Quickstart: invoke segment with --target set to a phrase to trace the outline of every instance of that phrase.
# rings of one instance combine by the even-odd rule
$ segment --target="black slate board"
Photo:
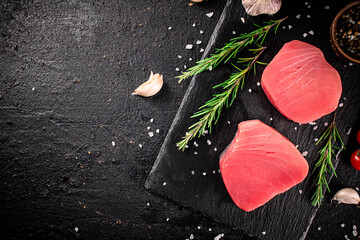
[[[198,211],[218,221],[262,239],[304,239],[317,211],[310,203],[312,178],[310,174],[303,182],[285,193],[277,196],[263,206],[249,213],[243,211],[235,206],[225,189],[219,172],[218,157],[232,139],[237,129],[237,124],[243,120],[258,119],[271,126],[290,139],[294,144],[299,146],[301,152],[308,152],[306,157],[312,170],[318,157],[316,153],[319,147],[314,145],[314,139],[320,136],[325,128],[324,124],[331,121],[332,113],[316,121],[316,125],[300,125],[284,118],[270,103],[256,82],[260,82],[262,69],[258,68],[258,75],[247,78],[244,89],[238,93],[238,97],[233,106],[223,114],[217,126],[213,128],[213,133],[196,140],[199,146],[195,146],[191,143],[185,152],[180,152],[175,145],[193,122],[189,117],[197,108],[215,93],[210,87],[222,81],[229,76],[231,68],[227,66],[222,66],[211,72],[206,72],[193,78],[157,158],[146,183],[147,188],[159,194]],[[353,125],[359,115],[360,81],[360,66],[351,66],[336,56],[329,43],[329,28],[332,20],[340,9],[345,5],[347,1],[334,1],[330,2],[308,1],[310,8],[304,2],[290,3],[286,0],[283,4],[281,11],[271,18],[276,20],[286,16],[290,16],[280,28],[277,35],[270,34],[265,44],[268,48],[261,60],[269,63],[285,42],[297,39],[313,44],[322,50],[328,62],[338,70],[342,78],[343,92],[341,100],[342,106],[337,109],[337,125],[343,140],[347,144],[348,136],[347,132]],[[203,57],[207,56],[230,39],[234,30],[238,33],[252,31],[254,23],[261,24],[265,20],[271,19],[267,16],[249,17],[245,12],[240,1],[228,0],[227,4],[208,44]],[[342,154],[334,160],[336,166]],[[245,18],[246,24],[242,23],[241,17]],[[300,13],[300,20],[296,17]],[[314,35],[308,33],[312,30]],[[324,8],[329,5],[329,9]]]

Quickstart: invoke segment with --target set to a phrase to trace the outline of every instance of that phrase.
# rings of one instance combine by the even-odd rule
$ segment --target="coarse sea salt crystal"
[[[185,144],[185,148],[188,148],[190,146],[186,145]]]
[[[146,205],[149,206],[150,206],[150,203],[148,201]]]
[[[188,68],[186,67],[188,66],[184,65],[184,69]]]
[[[152,128],[149,126],[148,125],[147,130],[150,130]]]
[[[358,191],[359,191],[359,188],[358,187],[354,188]]]
[[[166,186],[168,184],[165,182],[163,182],[163,186]]]
[[[196,23],[192,23],[194,24],[191,26],[195,27],[196,25]]]
[[[305,156],[303,157],[307,156],[308,152],[309,151],[305,151],[302,153],[302,156]]]
[[[212,71],[212,66],[210,66],[208,70],[211,71]]]
[[[189,61],[192,61],[194,59],[190,58],[189,57]]]
[[[270,121],[273,121],[273,118],[270,118]]]
[[[159,133],[159,129],[156,129],[156,133]]]
[[[202,34],[205,32],[202,30],[200,30],[199,33]]]
[[[180,55],[176,56],[180,59],[183,57]]]
[[[202,48],[201,47],[200,52],[204,52],[204,49]]]
[[[35,91],[35,87],[32,87],[32,91]]]
[[[171,30],[172,29],[171,25],[169,28],[168,26],[168,30]]]
[[[225,236],[224,233],[222,233],[220,234],[215,237],[214,236],[214,240],[219,240]]]
[[[327,10],[331,8],[328,6],[323,7]]]
[[[209,13],[207,13],[206,16],[210,18],[215,14],[212,12]]]
[[[195,173],[195,171],[191,171],[191,174],[194,175]]]
[[[187,44],[185,48],[188,50],[191,50],[193,47],[193,45],[191,44]]]
[[[228,121],[226,122],[229,124],[232,122]]]
[[[303,191],[301,190],[299,190],[299,194],[302,194]]]
[[[316,143],[319,139],[318,138],[314,138],[314,140]]]
[[[260,82],[257,82],[257,86],[260,86],[261,85]]]
[[[282,26],[282,29],[286,29],[286,27],[284,26]]]
[[[343,222],[340,226],[343,228],[344,226],[345,228],[345,224]]]
[[[309,15],[307,15],[307,18],[311,18],[311,16]]]
[[[312,30],[310,30],[309,33],[310,35],[314,35],[314,31]]]
[[[357,230],[353,230],[352,233],[355,238],[358,234]]]
[[[197,40],[196,43],[198,45],[202,43],[202,41],[201,40]]]
[[[166,217],[166,221],[169,221],[171,219],[167,218]]]
[[[251,94],[252,90],[252,89],[248,89],[248,90]]]
[[[308,2],[305,2],[305,5],[308,5]]]
[[[190,240],[194,239],[194,235],[192,233],[189,238]]]
[[[339,107],[343,107],[343,105],[345,104],[341,103],[340,102]]]
[[[207,144],[210,145],[211,145],[211,141],[209,140],[207,140]]]
[[[288,28],[291,29],[292,29],[292,25],[288,25]]]
[[[139,144],[139,147],[142,148],[143,147],[142,144]]]
[[[154,120],[152,117],[150,120],[151,123],[155,121]]]
[[[180,70],[177,66],[175,69],[175,71],[179,71]]]
[[[208,134],[208,130],[204,130],[204,132],[203,130],[204,134]]]
[[[80,230],[78,229],[80,228],[76,227],[74,228],[75,232],[78,232]]]
[[[245,19],[242,17],[241,16],[241,20],[244,24],[245,23]]]
[[[198,154],[195,150],[194,154],[197,155]]]
[[[304,32],[303,37],[306,37],[307,35],[307,33],[305,33]]]
[[[295,18],[300,19],[301,15],[302,14],[299,14],[295,16],[297,17]]]
[[[266,235],[266,231],[264,231],[263,230],[262,235]]]
[[[316,122],[309,122],[310,125],[316,125]]]
[[[211,172],[214,174],[217,172],[214,170]]]
[[[194,146],[197,147],[198,147],[198,145],[196,141],[194,141]]]
[[[314,126],[313,129],[314,131],[318,129],[318,126]]]
[[[326,127],[330,124],[327,122],[325,122],[324,125]]]
[[[294,130],[297,130],[297,127],[294,127]]]
[[[112,146],[115,146],[115,141],[113,141],[111,142]]]
[[[155,136],[154,135],[154,133],[152,132],[148,132],[148,135],[151,137]]]
[[[217,148],[214,148],[215,153],[217,150]]]
[[[198,227],[196,228],[200,230],[202,228],[200,226],[196,226]]]
[[[298,145],[294,146],[297,148],[300,146]]]
[[[321,229],[321,227],[318,227],[318,231],[322,230]]]
[[[206,172],[204,172],[201,174],[205,176],[206,174]]]
[[[232,34],[235,35],[237,33],[234,31],[232,31]]]

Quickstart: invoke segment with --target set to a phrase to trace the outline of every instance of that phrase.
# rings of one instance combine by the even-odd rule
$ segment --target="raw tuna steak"
[[[299,123],[308,123],[316,120],[332,112],[337,108],[342,91],[341,79],[339,73],[326,61],[322,52],[320,49],[309,44],[294,39],[293,41],[286,43],[265,69],[262,75],[261,84],[264,91],[269,100],[281,114],[289,119]]]
[[[222,177],[226,187],[232,199],[237,206],[242,209],[249,212],[263,205],[275,196],[286,191],[304,180],[308,173],[308,163],[294,145],[285,137],[274,129],[258,120],[248,120],[240,123],[235,137],[227,148],[220,157],[220,168]]]

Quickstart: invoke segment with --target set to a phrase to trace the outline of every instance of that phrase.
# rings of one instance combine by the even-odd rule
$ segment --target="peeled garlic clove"
[[[355,204],[355,205],[359,204],[360,200],[360,196],[359,196],[358,192],[351,188],[345,188],[340,190],[334,195],[333,201],[334,200],[335,200],[341,203],[350,204]]]
[[[265,14],[272,15],[278,12],[280,8],[282,3],[281,0],[242,0],[242,3],[247,13],[252,16],[256,16],[261,14]]]
[[[139,95],[145,97],[150,97],[154,95],[160,91],[163,85],[163,75],[158,74],[153,74],[152,70],[151,73],[151,74],[148,80],[142,84],[136,89],[134,91],[132,94],[133,95]]]

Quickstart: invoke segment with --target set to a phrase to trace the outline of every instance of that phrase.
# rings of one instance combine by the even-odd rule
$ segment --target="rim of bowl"
[[[330,30],[331,28],[331,40],[333,47],[338,53],[344,57],[349,61],[360,64],[360,59],[356,59],[350,56],[343,51],[340,46],[337,40],[336,39],[336,29],[338,21],[343,14],[345,12],[349,9],[357,5],[360,5],[360,1],[356,1],[347,5],[338,12],[333,21]]]

